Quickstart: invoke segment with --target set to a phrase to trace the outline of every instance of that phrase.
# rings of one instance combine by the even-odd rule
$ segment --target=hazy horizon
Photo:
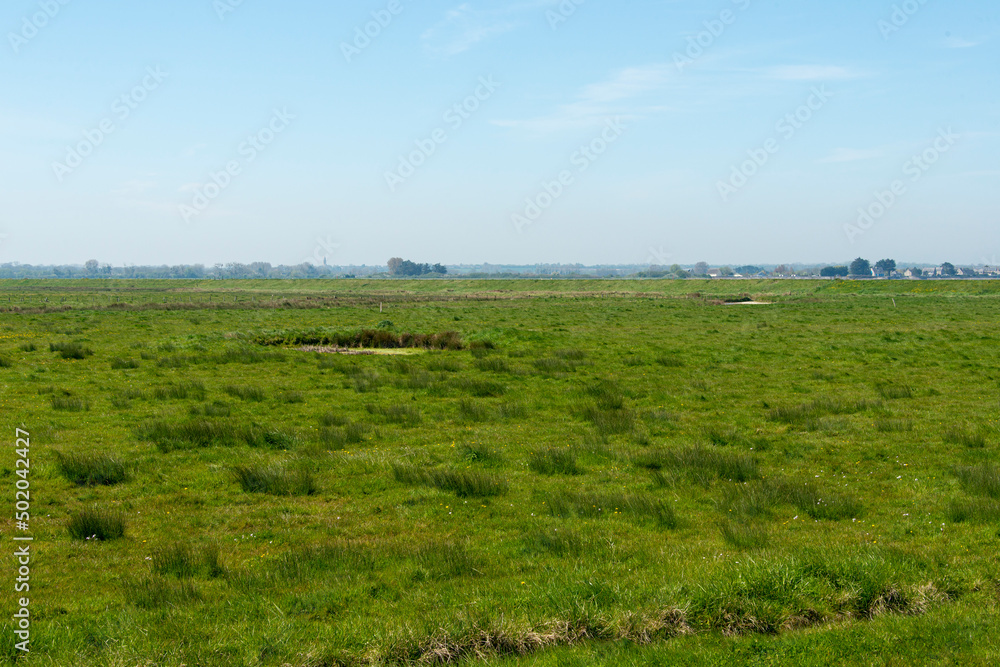
[[[914,0],[776,6],[753,0],[646,0],[619,5],[585,0],[452,1],[378,0],[347,6],[310,2],[279,6],[236,0],[184,0],[166,5],[95,6],[68,0],[14,0],[0,9],[0,74],[8,94],[0,104],[0,263],[79,264],[91,258],[117,266],[263,261],[281,264],[381,265],[391,256],[447,265],[616,264],[834,264],[848,257],[903,257],[907,264],[997,265],[1000,252],[1000,175],[995,156],[1000,140],[997,58],[1000,6],[983,0],[949,4]]]

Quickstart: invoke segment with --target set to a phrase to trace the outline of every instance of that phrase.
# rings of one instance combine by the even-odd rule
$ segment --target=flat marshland
[[[1000,284],[994,282],[712,281],[93,281],[0,281],[0,407],[9,446],[0,473],[10,504],[0,529],[13,552],[16,427],[31,433],[32,653],[20,657],[13,646],[14,586],[1,598],[2,660],[27,665],[338,665],[436,663],[564,665],[705,664],[994,664],[1000,660],[998,545],[1000,541]],[[407,354],[349,355],[302,351],[299,347],[406,350]],[[15,560],[6,557],[7,582],[16,577]],[[727,307],[749,297],[765,305]]]

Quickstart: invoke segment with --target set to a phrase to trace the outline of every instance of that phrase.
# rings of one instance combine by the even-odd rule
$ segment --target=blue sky
[[[833,262],[860,256],[917,262],[997,263],[1000,252],[1000,4],[985,0],[766,2],[762,0],[506,1],[379,0],[348,3],[182,0],[162,4],[69,0],[8,0],[0,12],[0,262],[81,263],[91,257],[114,264],[250,262],[383,264],[391,255],[442,263],[726,263]]]

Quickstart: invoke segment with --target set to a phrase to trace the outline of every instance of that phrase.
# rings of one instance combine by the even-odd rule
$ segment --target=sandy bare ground
[[[773,302],[748,301],[746,302],[736,302],[723,304],[729,306],[735,306],[758,305],[773,305]]]

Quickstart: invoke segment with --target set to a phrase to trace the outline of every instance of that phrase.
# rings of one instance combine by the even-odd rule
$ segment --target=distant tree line
[[[447,275],[447,268],[438,263],[433,265],[427,264],[421,264],[395,257],[390,259],[387,264],[390,275],[394,276],[411,277],[421,276],[430,274],[443,275]]]
[[[291,266],[273,266],[266,262],[217,264],[209,268],[201,264],[166,266],[126,266],[116,267],[90,260],[83,265],[36,265],[9,263],[0,265],[0,279],[44,279],[48,278],[69,279],[311,279],[345,277],[375,273],[382,269],[374,267],[353,267],[317,266],[307,263]]]

